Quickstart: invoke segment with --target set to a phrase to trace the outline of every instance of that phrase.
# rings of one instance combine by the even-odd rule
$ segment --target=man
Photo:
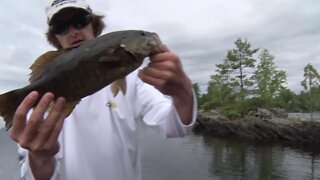
[[[195,120],[197,110],[191,82],[184,72],[179,59],[175,54],[167,50],[164,52],[150,57],[150,64],[140,71],[136,70],[126,77],[127,92],[114,96],[110,86],[106,87],[92,95],[82,99],[70,116],[64,118],[65,98],[59,97],[49,114],[44,113],[55,96],[49,92],[42,97],[36,92],[31,92],[18,107],[14,116],[11,136],[21,147],[19,151],[21,158],[21,177],[27,179],[79,179],[94,180],[99,179],[122,180],[137,180],[141,179],[140,161],[138,145],[139,143],[137,135],[138,131],[137,122],[141,120],[148,126],[156,130],[165,137],[181,137],[189,133]],[[89,40],[99,36],[103,28],[102,16],[95,15],[84,0],[50,0],[46,9],[49,27],[47,34],[48,41],[58,49],[77,47]],[[31,111],[32,106],[40,99],[38,105]]]

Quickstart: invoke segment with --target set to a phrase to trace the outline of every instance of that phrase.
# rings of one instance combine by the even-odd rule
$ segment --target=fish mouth
[[[138,54],[135,54],[131,52],[126,52],[129,57],[131,58],[132,62],[140,64],[141,62],[142,64],[142,62],[144,58],[144,57]]]
[[[162,43],[159,37],[156,33],[152,33],[149,39],[150,39],[148,43],[148,46],[151,47],[152,47],[151,55],[152,55],[164,52],[164,50],[162,48]]]

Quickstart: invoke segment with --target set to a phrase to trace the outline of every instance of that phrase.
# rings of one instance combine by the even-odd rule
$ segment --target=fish
[[[140,67],[146,57],[163,52],[162,43],[157,33],[140,30],[123,30],[121,31],[116,31],[105,34],[88,41],[78,47],[70,49],[53,51],[49,51],[38,57],[30,67],[31,71],[28,85],[24,87],[10,91],[0,95],[0,114],[4,119],[6,126],[6,131],[12,127],[12,119],[17,108],[28,94],[33,91],[37,91],[41,97],[47,92],[52,92],[56,97],[64,97],[66,100],[66,106],[65,115],[68,116],[79,102],[85,97],[90,95],[111,84],[111,89],[115,97],[119,92],[126,93],[126,84],[125,77],[130,73]]]

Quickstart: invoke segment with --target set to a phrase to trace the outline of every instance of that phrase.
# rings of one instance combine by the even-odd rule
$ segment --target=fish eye
[[[145,36],[146,35],[145,32],[141,32],[140,35]]]

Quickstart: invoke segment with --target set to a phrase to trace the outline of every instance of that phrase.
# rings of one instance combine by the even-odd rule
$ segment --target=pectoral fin
[[[115,81],[111,84],[111,90],[114,96],[115,97],[119,92],[120,90],[123,94],[124,96],[126,93],[126,79],[124,78],[121,79],[119,79]]]
[[[72,112],[75,107],[80,101],[75,101],[77,102],[69,102],[66,104],[66,108],[64,112],[64,117],[68,117]]]

